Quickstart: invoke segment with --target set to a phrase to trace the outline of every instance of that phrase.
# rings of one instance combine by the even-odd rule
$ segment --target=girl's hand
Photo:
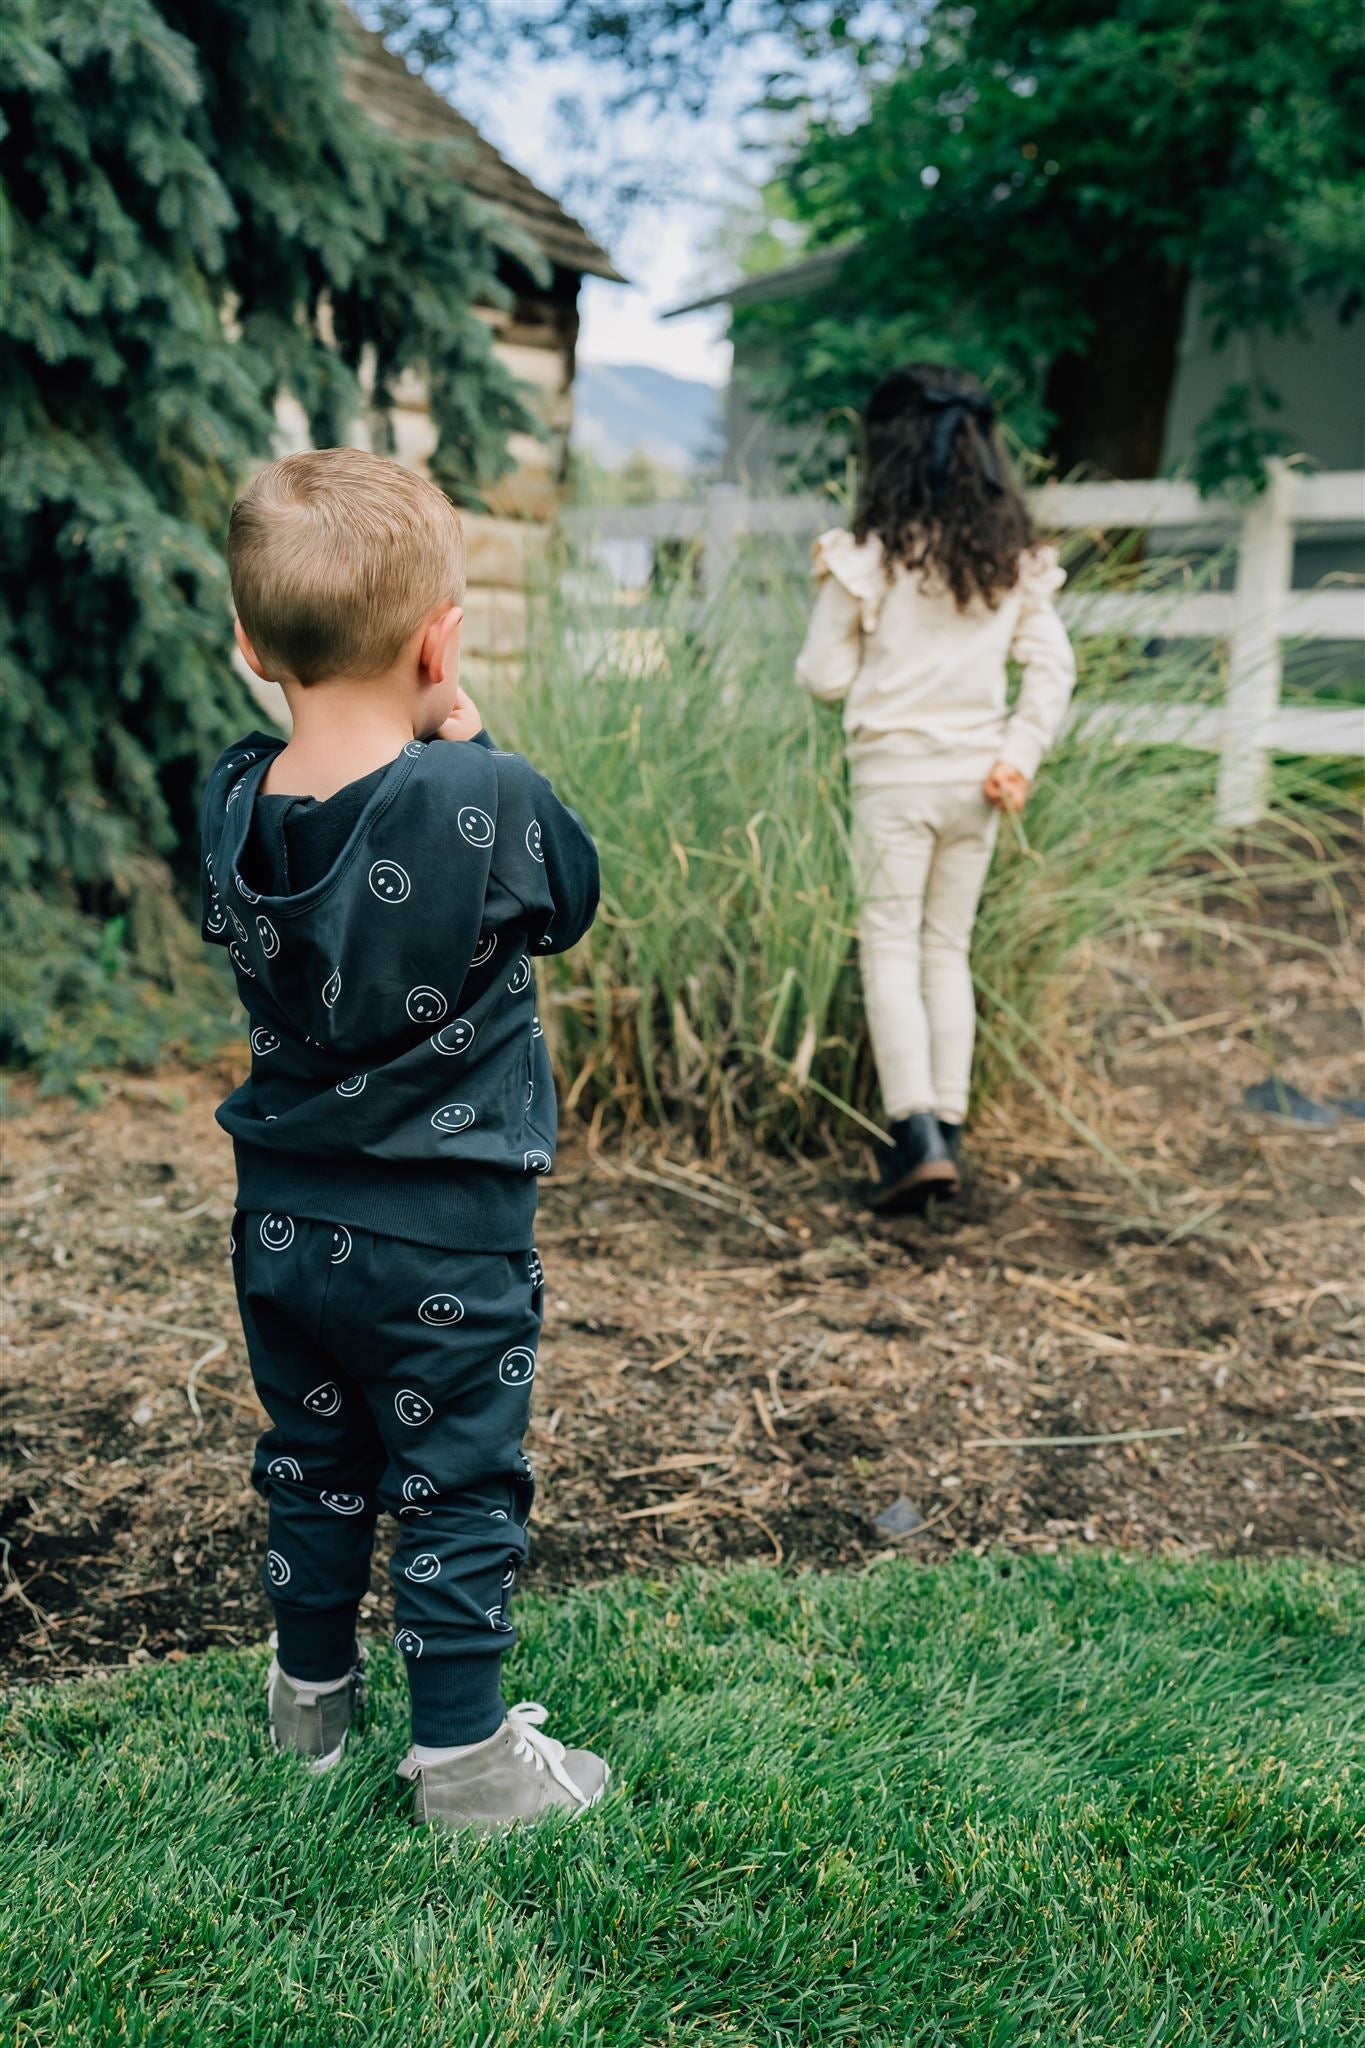
[[[983,782],[982,791],[988,803],[1003,812],[1018,812],[1022,810],[1027,799],[1030,786],[1029,780],[1016,768],[1004,761],[998,761],[992,768]]]
[[[478,708],[461,687],[447,717],[437,729],[433,737],[442,740],[467,740],[473,738],[483,727],[483,721]]]

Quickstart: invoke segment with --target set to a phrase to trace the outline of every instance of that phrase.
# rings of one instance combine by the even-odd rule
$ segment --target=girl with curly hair
[[[851,784],[861,966],[870,1036],[892,1143],[879,1152],[880,1176],[868,1199],[881,1212],[916,1209],[958,1190],[961,1129],[967,1111],[975,1022],[969,955],[972,932],[1002,810],[1018,810],[1063,721],[1074,681],[1074,657],[1052,599],[1065,579],[1053,548],[1036,543],[1023,497],[1009,470],[989,394],[973,376],[946,366],[916,362],[892,373],[877,387],[866,410],[863,492],[852,531],[830,530],[815,543],[816,604],[796,670],[800,685],[821,702],[841,705]],[[1016,702],[1008,707],[1007,662],[1014,660],[1023,674]]]

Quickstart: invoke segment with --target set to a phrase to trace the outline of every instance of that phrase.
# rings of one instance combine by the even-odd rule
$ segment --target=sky
[[[666,165],[680,189],[674,197],[621,209],[605,179],[595,193],[585,157],[568,155],[555,116],[556,101],[565,94],[577,95],[590,107],[602,97],[603,82],[582,59],[513,67],[498,80],[447,84],[449,96],[511,162],[579,217],[630,282],[625,286],[585,277],[580,299],[579,360],[604,364],[641,363],[720,387],[728,381],[730,358],[725,309],[664,321],[666,309],[730,282],[734,267],[706,248],[726,211],[757,185],[761,161],[742,147],[747,129],[742,113],[758,89],[758,53],[738,58],[720,102],[700,122],[641,110],[612,117],[612,152],[627,159]]]

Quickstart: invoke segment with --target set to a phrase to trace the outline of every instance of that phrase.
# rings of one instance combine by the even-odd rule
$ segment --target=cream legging
[[[933,1112],[946,1121],[961,1123],[967,1110],[975,1028],[975,1008],[969,960],[973,924],[996,838],[998,816],[975,783],[854,790],[853,849],[859,896],[860,958],[869,1029],[887,1120],[894,1121],[917,1112]]]

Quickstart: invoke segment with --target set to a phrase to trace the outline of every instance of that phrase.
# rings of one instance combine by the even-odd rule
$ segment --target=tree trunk
[[[1047,377],[1046,401],[1055,418],[1052,451],[1060,478],[1079,467],[1098,477],[1139,478],[1155,476],[1160,466],[1167,413],[1175,380],[1189,274],[1164,265],[1125,264],[1099,272],[1083,292],[1093,331],[1083,351],[1056,358]]]

